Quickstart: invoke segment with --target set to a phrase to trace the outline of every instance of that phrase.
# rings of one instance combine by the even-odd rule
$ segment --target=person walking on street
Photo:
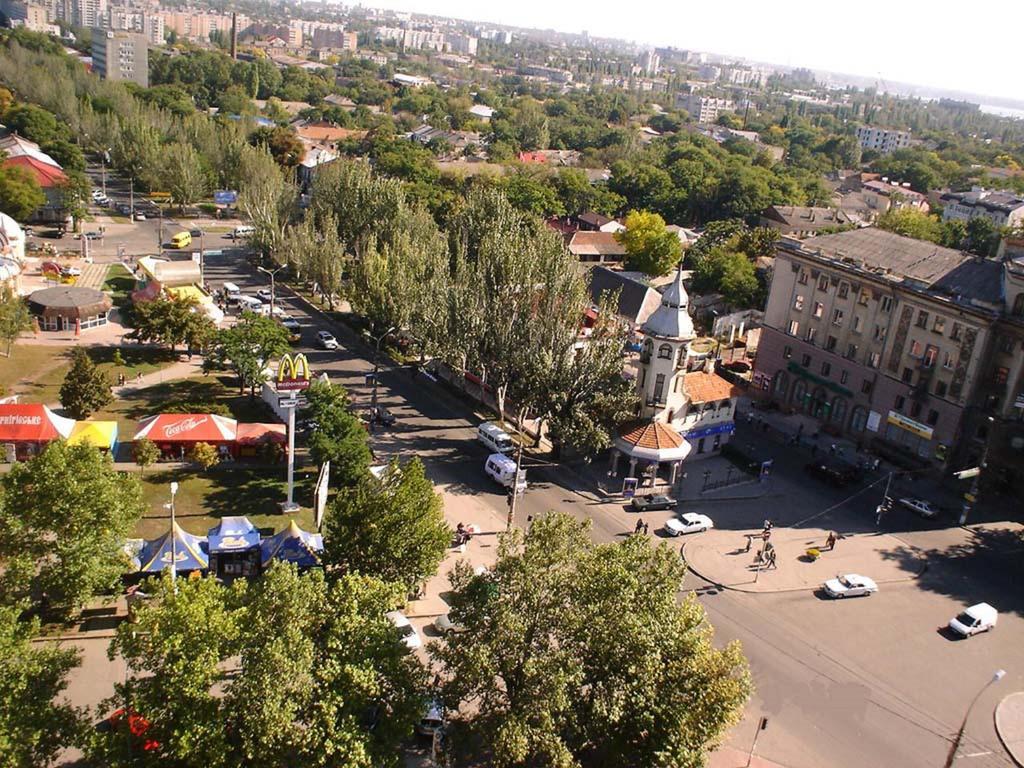
[[[774,548],[768,552],[768,567],[777,569],[776,554]]]
[[[634,534],[639,534],[644,527],[644,523],[641,517],[635,525]]]
[[[830,532],[827,538],[826,543],[830,552],[834,549],[837,538],[834,532]]]
[[[649,524],[645,522],[643,526],[643,531],[644,535],[648,535],[649,533]]]
[[[753,535],[747,533],[746,538],[746,545],[744,551],[746,554],[750,551],[752,544]]]

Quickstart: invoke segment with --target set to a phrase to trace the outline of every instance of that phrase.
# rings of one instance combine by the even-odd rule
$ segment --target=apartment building
[[[869,126],[857,126],[856,135],[862,149],[877,151],[882,154],[887,154],[899,149],[911,146],[911,133],[906,131],[892,130]]]
[[[93,71],[104,80],[131,81],[148,88],[148,41],[145,35],[128,31],[94,30],[92,43]]]
[[[779,244],[755,369],[754,384],[769,400],[820,419],[823,427],[937,463],[963,467],[965,461],[976,460],[990,436],[988,415],[1002,422],[1020,420],[1024,408],[1024,255],[1019,262],[1019,287],[1016,293],[1005,288],[1012,273],[1008,262],[984,259],[870,227],[798,241],[784,238]]]
[[[470,56],[477,56],[478,39],[472,36],[460,34],[451,34],[446,36],[447,48],[453,53]]]
[[[71,9],[71,22],[81,27],[102,29],[106,27],[107,21],[107,0],[72,0]]]
[[[943,206],[943,219],[966,221],[980,217],[989,219],[996,227],[1012,227],[1024,222],[1024,198],[1012,193],[985,189],[981,187],[974,187],[970,192],[948,192],[939,197]]]
[[[172,31],[179,37],[197,41],[208,42],[212,32],[222,32],[230,36],[232,22],[232,18],[230,14],[209,13],[188,9],[177,11],[165,11],[161,14],[166,31]],[[251,20],[246,16],[238,13],[237,20],[239,36],[251,26]]]
[[[735,106],[733,100],[702,95],[697,93],[679,94],[676,101],[676,107],[685,110],[697,123],[708,124],[716,122],[719,116],[723,112],[733,111]]]
[[[165,28],[163,15],[159,11],[138,9],[133,7],[112,6],[108,7],[108,19],[107,28],[111,30],[136,32],[145,36],[150,45],[163,45],[165,41]]]
[[[51,17],[47,7],[22,0],[0,0],[0,11],[9,21],[12,26],[22,26],[31,31],[53,34],[59,34],[59,29],[54,25],[50,23]]]

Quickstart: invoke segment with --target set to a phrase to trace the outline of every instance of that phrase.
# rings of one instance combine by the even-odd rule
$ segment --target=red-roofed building
[[[47,155],[31,148],[38,146],[26,141],[11,141],[12,146],[17,146],[16,154],[11,154],[2,160],[4,168],[18,168],[37,181],[45,194],[47,202],[28,219],[33,222],[67,224],[70,220],[63,202],[62,187],[67,178],[62,169]]]
[[[53,166],[31,155],[22,155],[6,158],[3,162],[4,167],[21,167],[30,173],[44,189],[55,187],[64,182],[67,178],[61,168]]]
[[[523,163],[530,164],[547,164],[547,156],[542,152],[538,151],[530,152],[524,151],[519,153],[518,160]]]

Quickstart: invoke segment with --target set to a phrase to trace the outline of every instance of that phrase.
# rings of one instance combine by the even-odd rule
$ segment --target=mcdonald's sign
[[[307,389],[310,385],[310,369],[306,356],[300,353],[293,355],[287,353],[280,359],[277,375],[277,391],[297,391]]]

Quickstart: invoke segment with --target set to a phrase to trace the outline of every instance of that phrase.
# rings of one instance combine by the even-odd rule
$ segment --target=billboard
[[[306,356],[300,353],[293,355],[287,353],[280,359],[277,375],[277,392],[293,392],[307,389],[310,385],[310,369]]]
[[[315,486],[314,497],[314,503],[315,523],[318,531],[322,529],[324,513],[326,506],[329,489],[330,473],[330,461],[326,461],[321,467],[319,475]]]
[[[214,193],[214,202],[219,205],[233,205],[237,202],[238,194],[236,190],[216,190]]]

